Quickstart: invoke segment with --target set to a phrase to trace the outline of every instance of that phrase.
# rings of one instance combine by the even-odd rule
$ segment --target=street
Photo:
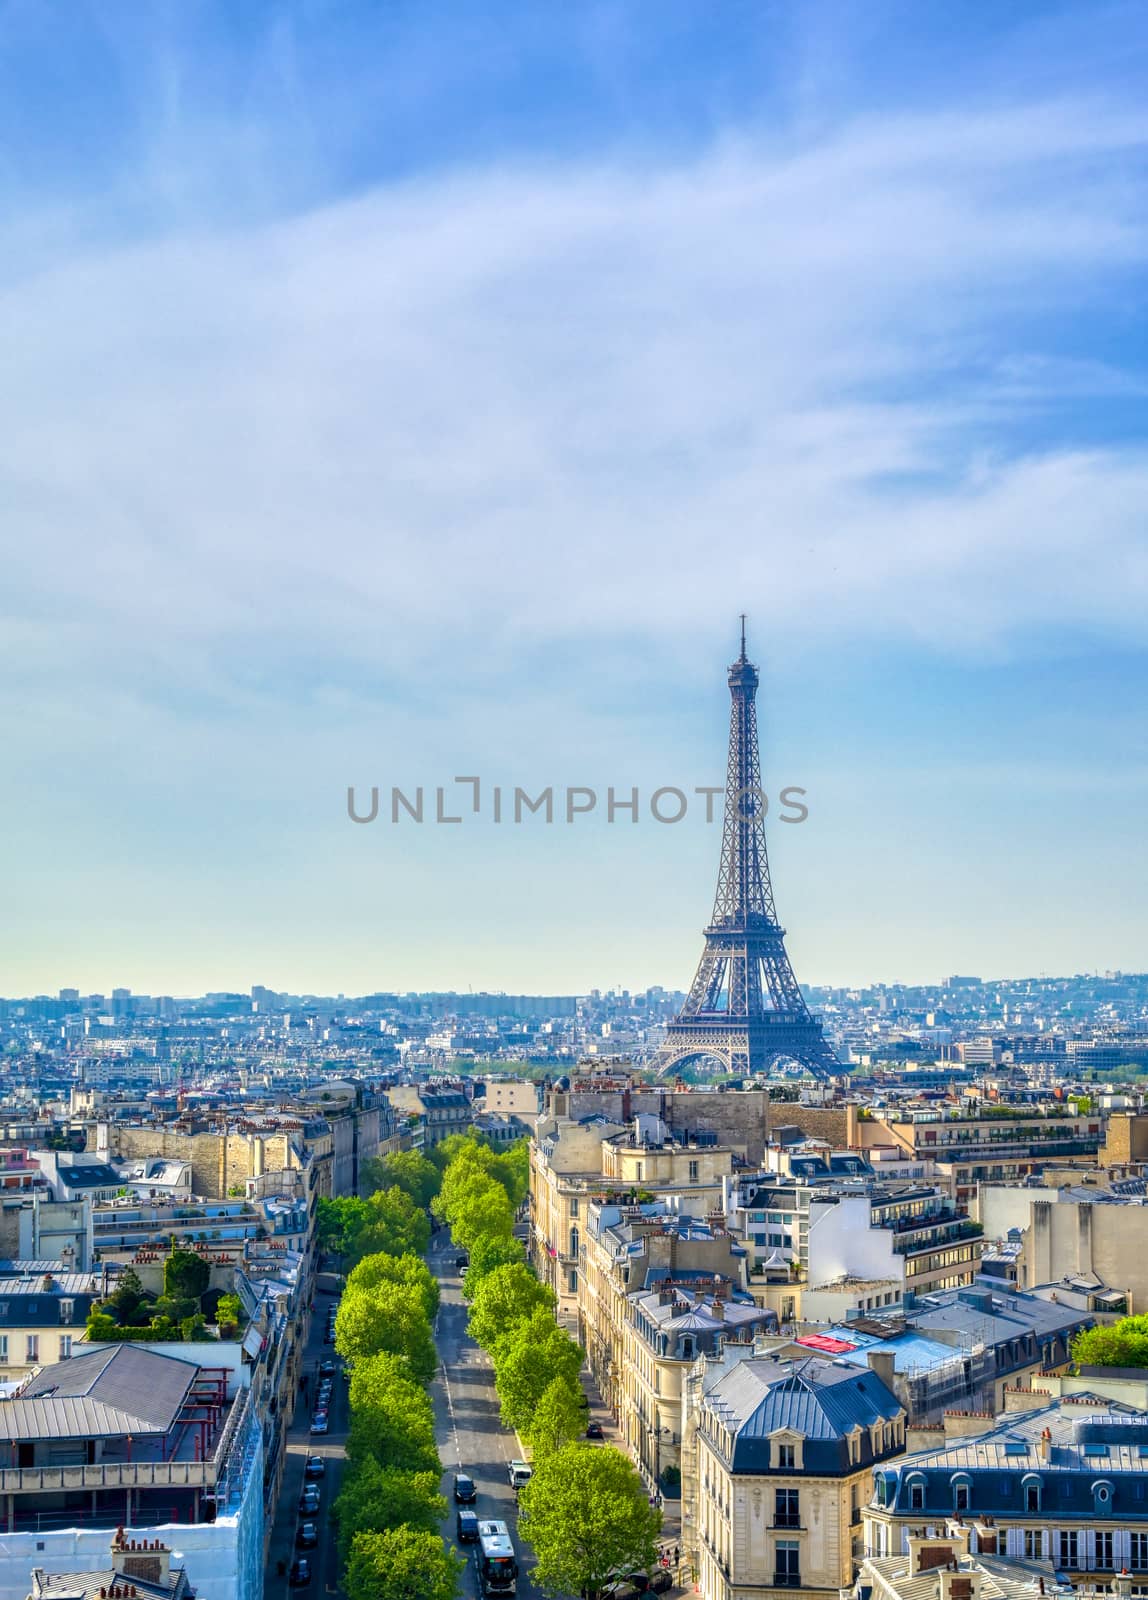
[[[507,1522],[519,1561],[518,1595],[531,1600],[540,1595],[525,1571],[531,1553],[518,1537],[516,1500],[507,1478],[507,1463],[520,1454],[514,1435],[501,1426],[490,1361],[466,1334],[467,1309],[461,1295],[460,1276],[453,1266],[458,1253],[445,1228],[434,1238],[428,1260],[440,1283],[441,1303],[434,1330],[441,1364],[432,1388],[435,1409],[437,1442],[444,1468],[443,1487],[450,1508],[442,1526],[444,1540],[469,1559],[462,1586],[464,1596],[478,1595],[473,1546],[457,1546],[452,1474],[460,1468],[473,1478],[478,1490],[477,1512],[481,1519],[496,1518]]]
[[[335,1297],[317,1292],[303,1367],[308,1384],[306,1396],[300,1393],[288,1438],[281,1490],[268,1555],[264,1587],[264,1600],[288,1600],[288,1596],[334,1595],[340,1586],[337,1542],[330,1519],[330,1509],[339,1492],[345,1456],[344,1448],[348,1416],[347,1386],[339,1373],[334,1380],[328,1435],[312,1438],[309,1432],[319,1361],[334,1356],[334,1346],[323,1343],[328,1310]],[[301,1519],[298,1508],[304,1481],[304,1465],[309,1454],[323,1457],[326,1468],[324,1477],[316,1481],[320,1490],[320,1507],[317,1516]],[[311,1562],[312,1580],[308,1588],[290,1589],[287,1574],[296,1554],[304,1554]],[[295,1543],[297,1527],[303,1519],[316,1522],[319,1534],[318,1548],[298,1552]]]

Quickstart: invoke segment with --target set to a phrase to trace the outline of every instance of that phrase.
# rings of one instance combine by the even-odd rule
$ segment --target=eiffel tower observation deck
[[[775,909],[766,849],[755,700],[760,675],[747,658],[743,615],[740,656],[728,669],[731,711],[721,856],[713,911],[699,965],[683,1008],[669,1026],[651,1065],[659,1076],[690,1063],[746,1076],[765,1074],[782,1062],[793,1062],[824,1078],[842,1070],[805,1001],[789,961]]]

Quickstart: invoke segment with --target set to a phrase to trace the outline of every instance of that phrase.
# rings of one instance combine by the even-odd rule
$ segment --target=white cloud
[[[1035,622],[1143,632],[1148,450],[1078,447],[1069,432],[1043,437],[1039,414],[1059,386],[1080,405],[1081,372],[1107,402],[1143,381],[1096,355],[1060,357],[1054,327],[1105,320],[1110,289],[1144,266],[1148,238],[1134,175],[1148,139],[1146,116],[1061,102],[1009,112],[860,124],[804,150],[734,141],[693,162],[464,172],[401,184],[284,223],[193,234],[56,260],[10,284],[0,303],[7,380],[0,408],[0,494],[6,507],[8,659],[25,693],[55,666],[95,683],[134,677],[144,696],[170,682],[241,700],[255,662],[368,660],[399,674],[483,648],[495,673],[540,631],[577,641],[625,628],[655,640],[729,616],[743,599],[785,637],[829,629],[843,638],[912,630],[946,648],[1005,641]]]

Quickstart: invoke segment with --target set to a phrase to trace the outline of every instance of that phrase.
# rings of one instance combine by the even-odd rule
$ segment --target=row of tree
[[[455,1143],[432,1209],[450,1225],[453,1241],[470,1253],[462,1292],[471,1305],[468,1326],[472,1339],[491,1355],[502,1421],[523,1439],[532,1453],[533,1477],[521,1494],[519,1526],[536,1555],[535,1581],[551,1592],[581,1595],[596,1600],[618,1579],[653,1566],[661,1520],[631,1462],[618,1450],[585,1442],[586,1404],[579,1376],[585,1352],[555,1320],[555,1295],[528,1267],[523,1246],[513,1237],[514,1215],[528,1189],[527,1141],[500,1155],[474,1140]]]
[[[431,1224],[425,1211],[441,1180],[441,1168],[417,1152],[404,1152],[367,1165],[364,1181],[376,1185],[368,1200],[320,1201],[321,1242],[350,1268],[335,1323],[335,1346],[350,1369],[350,1422],[343,1487],[334,1507],[349,1600],[455,1600],[462,1561],[445,1547],[438,1528],[448,1508],[439,1488],[442,1469],[435,1442],[433,1406],[426,1387],[437,1365],[431,1325],[440,1300],[437,1281],[421,1257],[430,1242]]]

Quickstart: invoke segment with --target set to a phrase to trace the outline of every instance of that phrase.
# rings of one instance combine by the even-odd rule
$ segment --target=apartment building
[[[250,1392],[237,1372],[200,1363],[202,1347],[170,1346],[171,1355],[128,1343],[97,1348],[40,1369],[14,1398],[0,1404],[0,1505],[6,1526],[0,1549],[0,1593],[26,1594],[31,1569],[96,1571],[106,1564],[109,1542],[118,1528],[128,1540],[152,1537],[156,1525],[177,1523],[180,1550],[197,1573],[196,1588],[202,1600],[259,1600],[262,1594],[264,1513],[261,1436]]]
[[[97,1296],[98,1283],[88,1274],[54,1274],[50,1272],[28,1272],[0,1277],[0,1383],[21,1379],[42,1366],[71,1359],[74,1345],[82,1339],[89,1309]]]
[[[905,1416],[899,1402],[877,1375],[815,1357],[798,1363],[751,1357],[732,1366],[699,1400],[697,1426],[696,1543],[699,1593],[708,1600],[778,1600],[795,1588],[831,1600],[852,1583],[861,1552],[861,1511],[869,1495],[874,1466],[893,1460],[905,1450]]]
[[[987,1113],[931,1104],[869,1109],[849,1106],[849,1145],[872,1157],[879,1149],[891,1147],[914,1160],[933,1162],[933,1171],[954,1199],[963,1204],[973,1199],[978,1185],[985,1182],[1018,1182],[1051,1164],[1093,1166],[1105,1134],[1103,1114],[1077,1115],[1058,1101],[1028,1106],[1002,1105]]]
[[[863,1309],[871,1309],[874,1292],[879,1304],[892,1305],[908,1290],[922,1291],[971,1283],[976,1275],[983,1244],[983,1230],[941,1186],[924,1182],[885,1182],[875,1177],[826,1176],[818,1166],[807,1173],[798,1167],[787,1180],[766,1176],[740,1177],[726,1186],[725,1205],[729,1226],[745,1244],[751,1263],[750,1288],[786,1322],[810,1315],[804,1299],[844,1284],[857,1288]],[[865,1285],[880,1285],[879,1290],[866,1290]]]
[[[604,1191],[601,1174],[603,1140],[623,1136],[627,1130],[621,1125],[593,1117],[583,1123],[564,1116],[539,1119],[530,1149],[530,1227],[529,1252],[538,1277],[555,1291],[559,1319],[572,1324],[578,1317],[578,1269],[582,1232],[590,1202]]]
[[[655,1488],[668,1470],[680,1473],[683,1382],[699,1355],[733,1348],[748,1356],[756,1335],[777,1330],[775,1316],[749,1299],[736,1297],[729,1279],[711,1277],[709,1289],[700,1288],[705,1275],[700,1272],[687,1281],[665,1278],[652,1288],[627,1295],[620,1423],[623,1437],[646,1482]]]
[[[1140,1410],[1087,1395],[1040,1404],[1043,1396],[1033,1395],[1034,1409],[1006,1412],[995,1419],[973,1414],[946,1414],[943,1442],[874,1471],[872,1495],[864,1511],[866,1553],[882,1558],[906,1550],[910,1538],[942,1535],[957,1521],[970,1529],[972,1552],[1050,1563],[1075,1588],[1092,1588],[1127,1572],[1133,1592],[1148,1593],[1148,1417]]]

